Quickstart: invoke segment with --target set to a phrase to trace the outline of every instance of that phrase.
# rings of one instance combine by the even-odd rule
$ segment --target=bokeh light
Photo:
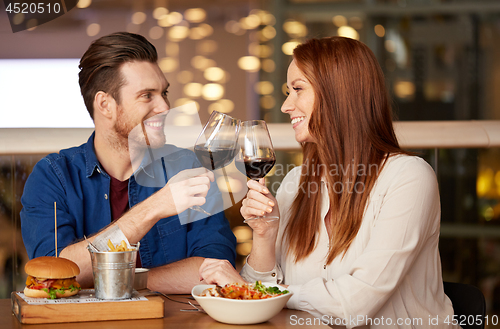
[[[175,71],[178,67],[179,64],[177,59],[169,57],[165,57],[160,60],[158,64],[163,73],[167,73]]]
[[[222,113],[229,113],[233,111],[234,109],[234,103],[231,101],[226,99],[222,99],[209,105],[208,110],[209,114],[215,111]]]
[[[77,8],[82,8],[80,9],[87,8],[92,2],[92,0],[79,0],[77,4]]]
[[[88,36],[96,36],[100,31],[101,26],[97,23],[93,23],[88,25],[86,31]]]
[[[394,92],[397,97],[402,99],[413,96],[415,92],[415,86],[413,82],[409,81],[397,81],[394,85]]]
[[[147,17],[145,13],[143,12],[136,12],[132,15],[131,19],[132,23],[138,25],[144,23]]]
[[[287,20],[283,25],[283,30],[288,34],[293,37],[302,37],[306,35],[307,35],[307,30],[306,26],[302,23],[294,20]]]
[[[191,9],[187,9],[184,13],[184,18],[188,21],[194,23],[199,23],[205,20],[206,18],[206,12],[204,9],[200,8],[189,8]]]
[[[359,33],[353,28],[349,26],[342,26],[338,28],[337,33],[340,36],[349,38],[357,40],[359,39]]]
[[[30,31],[34,30],[37,26],[38,24],[38,20],[33,18],[34,19],[29,19],[26,24],[27,30]]]
[[[253,233],[252,229],[247,226],[237,226],[232,229],[238,243],[242,243],[247,241],[252,240],[253,234]]]
[[[238,66],[242,69],[247,71],[254,72],[258,71],[260,68],[260,61],[257,57],[253,56],[242,56],[238,61]]]
[[[385,29],[382,25],[378,24],[374,27],[374,30],[375,34],[379,37],[384,37],[385,35]]]
[[[12,19],[12,23],[15,25],[19,25],[20,24],[24,21],[25,17],[23,13],[21,12],[16,14],[15,14]]]
[[[392,40],[386,40],[385,39],[384,46],[387,51],[392,53],[395,52],[396,46],[395,42]]]
[[[341,15],[337,15],[332,18],[333,24],[339,27],[347,25],[347,20],[345,16]]]
[[[236,252],[240,255],[245,256],[249,255],[252,249],[252,242],[250,241],[248,242],[246,242],[237,244],[236,248]]]
[[[218,67],[210,67],[204,70],[204,78],[210,81],[220,81],[224,79],[225,78],[225,74],[224,70]]]
[[[199,103],[189,98],[178,98],[174,103],[174,107],[179,107],[185,105],[189,103],[195,103],[196,112],[200,111],[199,110]],[[183,111],[187,114],[191,114],[190,115],[195,114],[197,113],[193,113],[187,112],[191,110],[188,110],[193,108],[191,107],[183,107]]]
[[[162,19],[165,16],[169,13],[168,9],[164,7],[158,7],[154,9],[153,13],[153,17],[158,20]]]
[[[273,94],[274,88],[273,84],[269,81],[259,81],[254,85],[254,89],[256,93],[263,95]]]
[[[186,38],[189,34],[189,28],[188,28],[184,26],[174,26],[169,29],[169,31],[168,36],[171,41],[180,41]]]
[[[270,73],[275,71],[276,66],[274,61],[271,59],[264,59],[262,62],[262,69],[266,72]]]
[[[260,19],[258,15],[253,14],[249,15],[249,16],[241,18],[239,21],[241,28],[248,30],[257,28],[260,24]]]
[[[260,98],[260,106],[263,108],[268,110],[273,109],[276,104],[276,102],[275,98],[271,95],[266,95]]]
[[[183,89],[184,94],[185,94],[190,97],[195,98],[197,98],[201,96],[202,95],[202,91],[203,85],[200,83],[196,83],[192,82],[185,85]]]
[[[215,83],[208,83],[203,86],[202,91],[202,95],[204,99],[209,100],[218,100],[222,98],[224,94],[224,88],[222,85]]]
[[[301,43],[298,41],[289,41],[282,45],[282,50],[284,54],[288,55],[292,55],[295,48],[295,47],[299,45]]]
[[[204,70],[208,68],[208,67],[217,66],[215,61],[211,59],[209,59],[203,56],[199,55],[198,56],[194,56],[191,60],[191,65],[195,68],[199,70]]]

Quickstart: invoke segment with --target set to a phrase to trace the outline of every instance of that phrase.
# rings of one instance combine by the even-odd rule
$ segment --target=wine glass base
[[[253,220],[260,219],[263,221],[267,222],[271,222],[274,221],[279,220],[279,217],[277,216],[257,216],[252,218],[246,219],[242,222],[244,223],[248,223],[248,222]]]

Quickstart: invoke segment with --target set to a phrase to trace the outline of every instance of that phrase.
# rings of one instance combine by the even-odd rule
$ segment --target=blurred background
[[[214,109],[244,120],[263,119],[270,124],[288,123],[290,119],[279,110],[285,96],[286,71],[294,47],[308,38],[338,35],[354,38],[366,43],[376,55],[385,74],[396,116],[402,121],[500,120],[500,1],[494,0],[198,0],[80,0],[75,8],[59,18],[39,26],[27,16],[18,13],[12,21],[32,28],[13,34],[3,3],[0,7],[0,130],[12,132],[34,128],[82,130],[85,137],[75,145],[85,142],[93,125],[83,105],[77,82],[78,60],[94,39],[118,30],[143,34],[155,45],[159,53],[159,64],[171,84],[169,95],[172,107],[195,101],[202,124]],[[500,148],[434,148],[414,149],[437,170],[441,192],[442,224],[440,248],[444,280],[472,284],[484,291],[489,314],[500,314]],[[9,298],[11,290],[23,290],[25,277],[23,268],[27,258],[20,231],[20,201],[25,181],[35,163],[48,152],[37,152],[37,140],[29,140],[33,150],[26,152],[0,152],[0,298]],[[238,203],[225,211],[238,240],[238,263],[240,267],[251,248],[251,231],[241,220]],[[278,163],[287,169],[287,164],[300,165],[302,157],[300,149],[294,145],[277,150]],[[268,177],[269,185],[280,181],[286,173],[273,170]],[[244,187],[235,177],[231,190],[236,193]],[[188,116],[178,116],[178,126],[190,125]]]

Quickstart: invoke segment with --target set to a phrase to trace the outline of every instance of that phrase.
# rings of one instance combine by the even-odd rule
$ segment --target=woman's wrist
[[[271,245],[274,246],[276,242],[277,235],[277,231],[275,232],[266,232],[263,234],[259,234],[254,231],[253,234],[253,244],[267,245]]]

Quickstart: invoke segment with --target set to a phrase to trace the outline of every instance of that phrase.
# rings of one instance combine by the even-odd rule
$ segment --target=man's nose
[[[157,106],[155,107],[155,111],[158,113],[166,112],[166,111],[170,110],[170,104],[168,100],[169,99],[164,99],[162,98],[159,102]]]

